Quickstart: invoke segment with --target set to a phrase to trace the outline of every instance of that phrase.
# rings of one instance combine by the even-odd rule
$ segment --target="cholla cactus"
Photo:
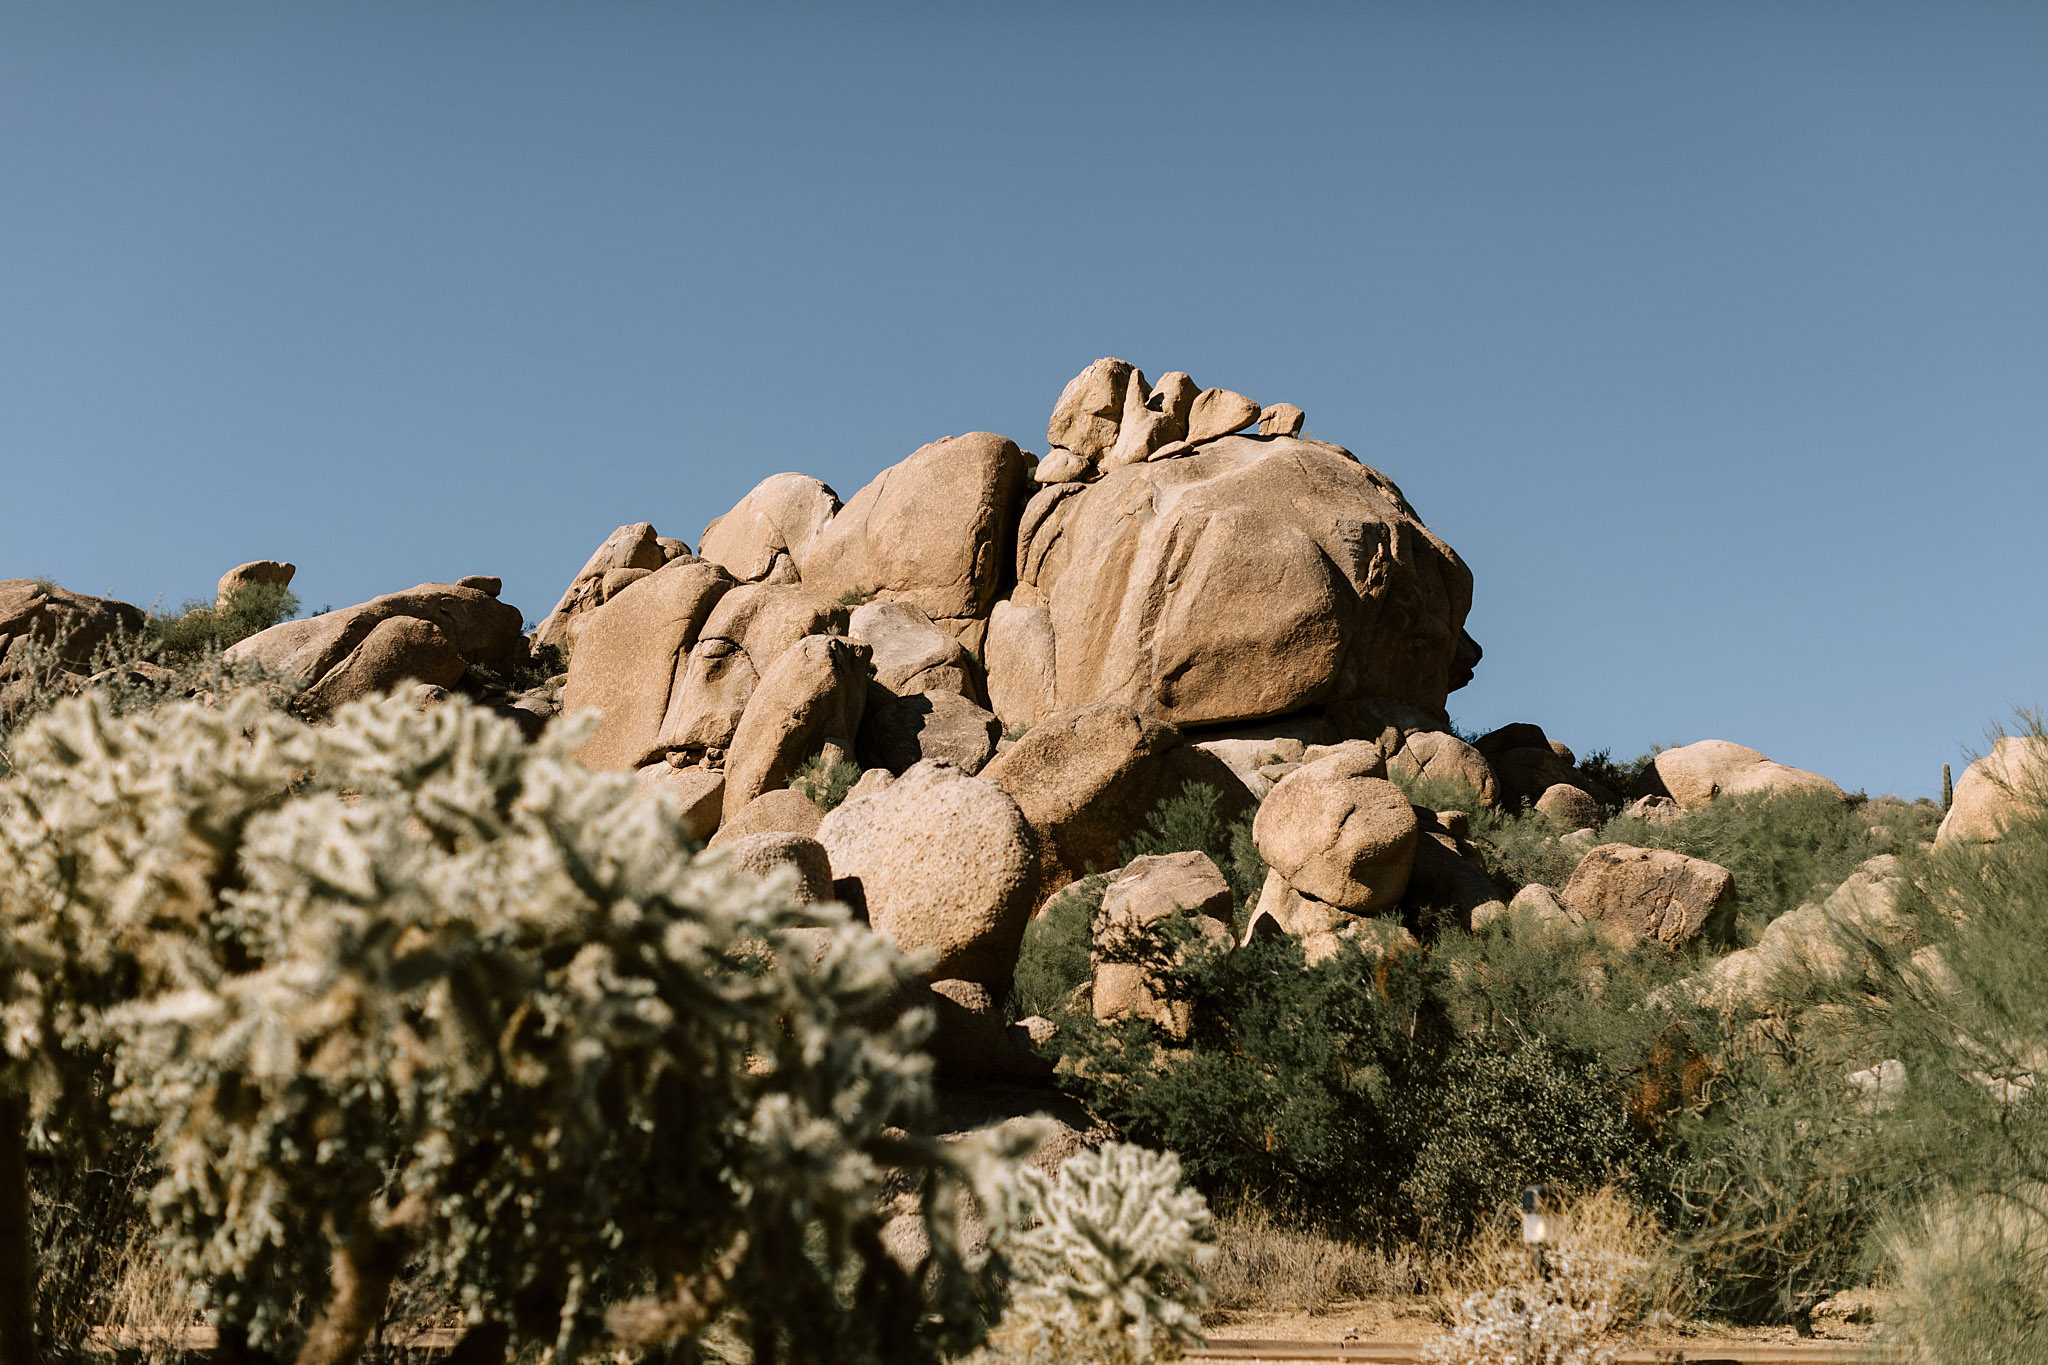
[[[5,955],[5,1078],[61,1143],[94,1130],[93,1083],[111,1057],[113,1114],[155,1129],[163,1171],[152,1204],[171,1264],[222,1319],[257,1344],[296,1346],[301,1365],[354,1360],[409,1257],[461,1298],[485,1351],[533,1343],[561,1356],[689,1338],[721,1319],[748,1338],[758,1360],[920,1360],[973,1345],[988,1268],[962,1256],[951,1211],[960,1166],[931,1140],[923,1015],[872,1027],[908,970],[891,948],[835,907],[792,906],[786,888],[695,863],[686,831],[626,776],[586,772],[565,756],[586,735],[565,725],[528,747],[511,725],[458,700],[420,712],[408,696],[358,703],[314,729],[247,695],[120,718],[93,696],[60,704],[17,743],[18,773],[0,791],[0,946]],[[930,1254],[901,1267],[882,1250],[877,1192],[892,1170],[923,1182]],[[827,942],[819,958],[791,932],[823,925]]]
[[[1603,1324],[1612,1315],[1603,1304],[1575,1302],[1569,1265],[1559,1266],[1557,1279],[1519,1283],[1467,1296],[1460,1303],[1452,1331],[1427,1345],[1422,1358],[1434,1365],[1611,1365],[1619,1359],[1616,1348],[1599,1340]]]
[[[1200,1193],[1182,1188],[1179,1157],[1124,1143],[1069,1157],[1055,1179],[1028,1167],[990,1193],[997,1215],[990,1239],[1011,1265],[1012,1313],[1004,1328],[1013,1352],[1030,1361],[1125,1365],[1178,1358],[1183,1345],[1200,1342],[1199,1313],[1208,1298],[1201,1272],[1209,1254],[1210,1213]]]

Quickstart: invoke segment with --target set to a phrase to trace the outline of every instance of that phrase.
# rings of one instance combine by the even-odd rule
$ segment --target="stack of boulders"
[[[54,673],[79,681],[87,676],[103,649],[121,636],[141,630],[145,613],[130,604],[72,592],[42,579],[0,579],[0,717],[13,713],[39,681],[32,673]]]
[[[1473,579],[1387,477],[1339,446],[1304,436],[1302,410],[1101,359],[1072,379],[1053,407],[1042,457],[984,431],[919,447],[846,500],[814,477],[782,472],[762,481],[690,545],[636,521],[605,537],[530,638],[493,578],[427,584],[261,632],[228,652],[291,679],[313,715],[406,681],[472,692],[536,733],[556,713],[597,713],[580,759],[633,774],[737,868],[788,871],[798,899],[846,901],[920,960],[945,1035],[992,1054],[1018,1048],[999,1018],[1026,925],[1051,895],[1082,878],[1115,870],[1095,922],[1094,1009],[1104,1019],[1133,1013],[1178,1036],[1190,1022],[1126,950],[1178,913],[1193,938],[1227,942],[1286,932],[1319,959],[1347,938],[1389,943],[1388,915],[1418,937],[1516,912],[1675,943],[1727,933],[1735,894],[1726,870],[1661,851],[1592,843],[1594,830],[1632,798],[1644,820],[1677,818],[1722,794],[1840,789],[1720,740],[1662,752],[1640,791],[1613,791],[1534,724],[1513,724],[1474,739],[1453,732],[1446,696],[1469,681],[1482,653],[1465,629]],[[1209,788],[1226,823],[1254,812],[1252,838],[1269,871],[1253,905],[1237,907],[1220,869],[1200,852],[1124,862],[1121,850],[1192,783]],[[1495,884],[1458,803],[1541,812],[1585,857],[1563,888]],[[68,620],[67,657],[142,621],[135,609],[20,580],[0,584],[0,677],[15,645]],[[290,582],[291,566],[262,560],[231,571],[233,582]],[[1965,775],[1955,838],[1996,825],[1962,813],[1984,787]],[[805,793],[846,792],[829,813]]]

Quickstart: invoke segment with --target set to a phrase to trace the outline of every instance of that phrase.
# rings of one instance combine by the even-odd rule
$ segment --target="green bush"
[[[860,770],[856,764],[843,758],[832,760],[821,751],[805,761],[787,783],[788,787],[803,794],[822,810],[829,812],[842,803],[860,777]]]
[[[1013,985],[1007,1012],[1010,1021],[1037,1015],[1060,1021],[1069,1014],[1069,1001],[1077,988],[1091,979],[1092,925],[1111,874],[1095,874],[1067,887],[1053,897],[1027,925],[1013,976]]]
[[[1200,781],[1188,781],[1178,795],[1164,800],[1147,817],[1147,827],[1122,843],[1118,854],[1125,865],[1139,856],[1199,851],[1208,855],[1230,884],[1237,910],[1236,928],[1240,931],[1265,881],[1267,868],[1252,839],[1253,809],[1236,820],[1226,822],[1220,812],[1221,796],[1214,787]]]
[[[300,599],[284,584],[246,583],[233,590],[223,604],[194,599],[182,604],[177,615],[150,615],[144,627],[145,644],[153,656],[167,661],[191,659],[208,651],[220,651],[295,615],[300,610]]]

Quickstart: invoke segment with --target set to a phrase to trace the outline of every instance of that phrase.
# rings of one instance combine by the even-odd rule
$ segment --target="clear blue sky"
[[[1488,656],[1452,714],[1472,728],[1529,718],[1582,751],[1729,737],[1870,791],[1925,795],[1991,720],[2048,696],[2048,7],[1932,4],[879,5],[22,3],[0,8],[0,571],[172,606],[246,558],[291,558],[308,607],[484,572],[536,621],[607,531],[642,518],[688,540],[765,475],[814,472],[845,495],[928,438],[989,428],[1042,451],[1045,416],[1065,379],[1100,354],[1305,407],[1310,429],[1389,473],[1476,573],[1472,629]]]

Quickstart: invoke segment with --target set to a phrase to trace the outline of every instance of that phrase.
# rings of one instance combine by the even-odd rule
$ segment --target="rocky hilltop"
[[[901,946],[927,953],[932,1001],[953,1024],[940,1035],[967,1070],[1030,1069],[1034,1019],[1004,1031],[1001,1008],[1033,912],[1078,878],[1119,869],[1095,922],[1097,1016],[1137,1011],[1174,1024],[1138,972],[1102,946],[1169,913],[1187,914],[1203,935],[1297,934],[1313,958],[1396,910],[1409,934],[1477,924],[1515,907],[1673,942],[1728,935],[1735,892],[1726,869],[1667,850],[1591,844],[1590,830],[1625,804],[1645,820],[1676,818],[1722,794],[1800,790],[1849,800],[1832,782],[1719,739],[1665,752],[1624,792],[1531,723],[1467,740],[1451,727],[1445,698],[1470,680],[1482,650],[1465,630],[1472,574],[1387,477],[1339,446],[1304,436],[1302,411],[1104,358],[1073,378],[1052,408],[1043,456],[986,431],[930,442],[847,498],[801,472],[767,477],[690,545],[643,522],[620,527],[599,545],[531,637],[491,577],[423,585],[250,635],[226,655],[296,684],[298,708],[315,715],[406,682],[468,692],[535,733],[558,713],[594,711],[600,720],[578,755],[591,766],[633,772],[714,848],[751,870],[789,869],[799,898],[846,900]],[[1535,807],[1562,831],[1585,831],[1564,886],[1504,886],[1468,840],[1465,814],[1410,801],[1419,784],[1455,784],[1487,807]],[[141,622],[134,608],[16,579],[0,585],[0,679],[34,640],[60,640],[56,666],[84,672],[93,648]],[[1226,875],[1202,852],[1125,861],[1131,839],[1192,783],[1207,788],[1223,821],[1248,821],[1266,881],[1236,916]],[[1958,789],[1957,838],[1996,827],[1975,779]],[[221,603],[246,582],[288,584],[291,565],[258,560],[221,580]]]

